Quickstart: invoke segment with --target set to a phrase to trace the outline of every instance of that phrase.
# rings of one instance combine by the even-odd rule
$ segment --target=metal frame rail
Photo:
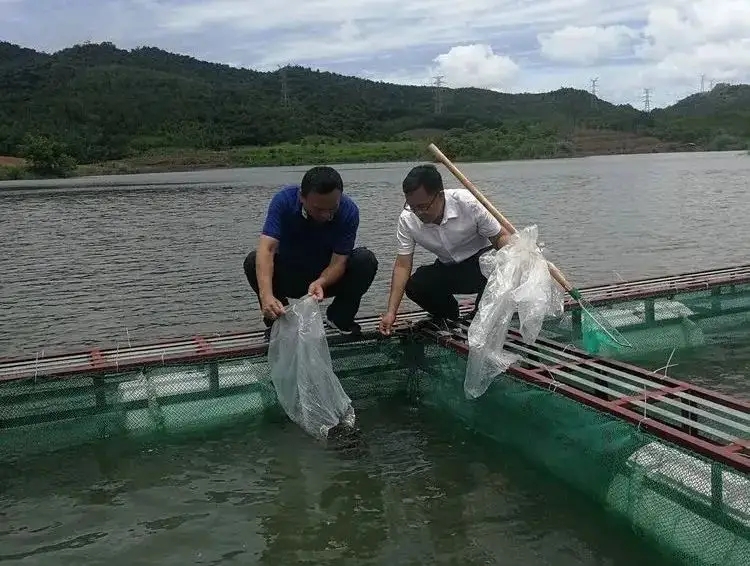
[[[235,354],[243,355],[254,350],[262,353],[265,343],[262,330],[211,337],[195,336],[190,339],[176,340],[162,343],[138,345],[126,348],[103,349],[97,348],[88,351],[27,359],[0,359],[0,381],[37,377],[65,376],[73,374],[100,373],[104,371],[123,371],[148,364],[172,362],[197,362]],[[750,283],[750,265],[727,268],[590,287],[582,290],[583,295],[594,305],[641,298],[651,298],[698,290],[703,290],[729,284]],[[375,333],[378,322],[377,316],[358,319],[364,332]],[[399,315],[401,321],[412,322],[426,318],[422,310]],[[473,300],[463,303],[462,312],[466,313],[473,308]],[[335,333],[329,333],[329,340],[337,340]],[[571,302],[565,308],[572,308]]]
[[[635,424],[659,437],[709,457],[746,473],[750,472],[750,404],[619,361],[600,359],[570,346],[541,337],[532,345],[525,345],[516,330],[511,330],[505,348],[522,356],[522,361],[512,366],[508,373],[527,382],[554,390],[577,401]],[[146,366],[176,363],[203,363],[213,359],[262,354],[268,349],[263,331],[211,337],[195,336],[191,339],[105,350],[97,349],[85,352],[42,358],[0,361],[0,382],[24,379],[92,375],[128,371]],[[584,295],[593,304],[657,296],[750,282],[750,265],[594,287],[584,289]],[[418,311],[402,314],[399,319],[424,334],[464,355],[468,353],[465,323],[454,325],[447,333],[425,324],[426,313]],[[359,319],[364,339],[377,337],[378,316]],[[329,332],[329,343],[334,344],[361,340]],[[470,300],[462,305],[462,314],[470,311],[473,305]]]
[[[700,291],[716,288],[727,285],[750,283],[750,264],[733,267],[650,278],[632,281],[593,286],[582,289],[583,296],[594,306],[609,304],[624,301],[669,297],[676,294]],[[566,297],[566,308],[573,308],[578,304],[572,298]]]
[[[35,378],[61,378],[69,376],[93,375],[105,373],[130,371],[151,365],[203,363],[216,359],[261,354],[266,353],[268,344],[262,331],[248,332],[212,337],[194,336],[190,339],[107,350],[94,349],[89,352],[14,361],[0,361],[0,383],[15,380]],[[346,337],[334,331],[327,331],[329,345],[350,342],[357,342],[365,339],[380,338],[377,328],[380,316],[358,319],[362,332],[362,337]],[[422,310],[400,314],[399,319],[407,325],[428,318]],[[461,306],[462,315],[468,313],[472,306]]]
[[[658,437],[745,473],[750,473],[750,403],[667,377],[640,367],[613,360],[598,358],[574,347],[541,337],[532,345],[525,344],[516,330],[510,330],[505,345],[507,351],[521,355],[522,359],[510,367],[507,373],[513,377],[566,396],[576,401],[634,424]],[[433,325],[423,325],[421,332],[439,344],[450,348],[464,356],[468,355],[467,325],[457,324],[448,329],[437,328]]]

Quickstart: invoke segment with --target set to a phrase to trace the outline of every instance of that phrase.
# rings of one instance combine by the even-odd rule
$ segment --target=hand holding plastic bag
[[[533,224],[512,235],[508,244],[499,250],[485,253],[480,259],[480,269],[487,279],[487,284],[479,304],[479,309],[468,330],[469,354],[464,386],[466,398],[476,398],[484,394],[494,378],[519,359],[518,355],[503,351],[508,328],[514,312],[519,312],[520,330],[524,342],[531,344],[537,339],[545,317],[562,314],[564,307],[564,294],[549,272],[546,261],[537,244],[538,228]]]
[[[353,427],[355,416],[351,401],[334,373],[321,313],[317,302],[311,295],[299,300],[291,300],[286,314],[275,321],[271,331],[268,353],[272,379],[280,404],[290,419],[311,435],[320,439],[326,439],[329,430],[341,422]]]

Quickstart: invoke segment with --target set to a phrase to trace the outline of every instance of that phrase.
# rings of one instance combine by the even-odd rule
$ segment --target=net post
[[[720,313],[722,309],[721,300],[722,286],[718,286],[711,289],[711,298],[710,303],[712,312],[716,313]]]
[[[693,412],[683,408],[680,412],[683,417],[692,421],[698,422],[697,415]],[[692,435],[696,435],[697,433],[696,429],[688,424],[683,424],[682,427],[688,434]],[[696,407],[696,403],[691,400],[688,399],[684,400],[684,404],[690,407]]]
[[[219,370],[217,361],[212,361],[208,363],[208,369],[209,387],[210,391],[215,392],[219,390]]]
[[[415,370],[423,367],[426,361],[425,345],[424,341],[416,339],[412,334],[407,334],[400,337],[401,353],[402,351],[401,361],[403,365],[411,370]]]
[[[655,324],[655,301],[653,298],[645,299],[645,322],[649,325]]]
[[[95,399],[96,407],[102,410],[106,405],[106,392],[103,378],[100,376],[95,376],[92,381],[93,381]]]
[[[582,325],[582,309],[578,308],[574,308],[571,314],[572,320],[572,324],[573,340],[581,340],[583,336]]]
[[[721,511],[723,507],[723,490],[722,467],[718,462],[711,462],[711,495],[712,507],[717,511]]]
[[[400,343],[402,350],[401,363],[407,370],[407,376],[405,385],[407,397],[414,403],[420,395],[419,372],[426,366],[426,354],[425,341],[416,339],[413,334],[408,334],[400,338]]]

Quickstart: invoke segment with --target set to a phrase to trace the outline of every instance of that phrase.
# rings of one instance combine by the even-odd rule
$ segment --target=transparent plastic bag
[[[480,269],[487,279],[487,285],[480,301],[478,311],[468,330],[469,353],[464,388],[466,398],[476,398],[483,395],[495,377],[509,368],[520,356],[503,350],[508,328],[515,312],[519,313],[520,331],[524,342],[531,344],[536,340],[546,317],[562,315],[564,307],[564,293],[549,272],[546,261],[537,244],[538,230],[533,224],[513,234],[508,244],[499,250],[485,253],[480,259]]]
[[[274,322],[271,332],[268,353],[272,381],[280,404],[290,419],[312,436],[322,440],[327,438],[329,429],[341,423],[354,428],[355,414],[350,399],[343,389],[333,369],[322,317],[317,301],[312,297],[308,296],[300,300],[291,300],[285,314]]]

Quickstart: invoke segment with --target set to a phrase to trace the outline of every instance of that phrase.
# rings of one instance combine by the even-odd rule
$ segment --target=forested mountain
[[[662,138],[698,143],[709,149],[736,149],[747,146],[750,135],[750,85],[742,84],[737,85],[717,84],[711,91],[692,95],[681,100],[669,107],[653,111],[654,131]]]
[[[219,149],[240,146],[261,146],[286,142],[299,142],[316,135],[345,142],[401,140],[411,132],[461,130],[468,132],[532,128],[564,136],[579,129],[612,130],[707,146],[719,140],[744,144],[750,137],[750,87],[718,85],[712,92],[689,97],[668,108],[645,113],[627,105],[613,105],[582,90],[564,89],[542,94],[505,94],[473,88],[442,90],[440,112],[436,111],[434,89],[428,87],[400,86],[296,67],[265,73],[205,62],[150,47],[124,51],[110,43],[77,45],[50,55],[0,42],[0,155],[19,155],[27,134],[46,136],[63,144],[67,152],[81,163],[115,159],[154,148],[171,147]]]

